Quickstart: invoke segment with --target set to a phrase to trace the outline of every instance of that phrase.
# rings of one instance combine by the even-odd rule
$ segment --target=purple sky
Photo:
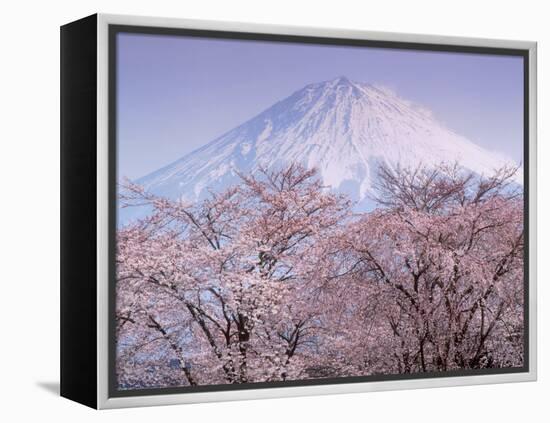
[[[118,34],[118,105],[117,116],[119,176],[134,178],[140,177],[172,162],[245,121],[309,83],[324,81],[343,75],[352,80],[387,86],[403,97],[429,109],[449,128],[486,148],[503,153],[520,163],[523,156],[523,66],[521,57],[411,51],[357,47],[329,46],[234,40],[213,40],[190,37],[156,35]]]

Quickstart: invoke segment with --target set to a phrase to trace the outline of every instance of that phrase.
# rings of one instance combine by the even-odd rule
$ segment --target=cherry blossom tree
[[[460,170],[457,166],[432,169],[421,167],[412,170],[392,169],[382,166],[379,175],[379,198],[384,207],[367,214],[348,226],[341,240],[341,250],[356,257],[349,275],[356,284],[363,285],[379,307],[372,315],[376,321],[374,325],[385,329],[376,342],[381,347],[379,362],[388,357],[393,356],[391,368],[384,371],[404,373],[490,367],[522,366],[523,359],[523,199],[511,180],[517,169],[502,169],[489,178],[480,178]]]
[[[319,271],[318,248],[323,238],[329,238],[348,214],[348,205],[344,199],[328,192],[315,177],[315,173],[294,165],[278,172],[263,171],[261,178],[242,176],[243,183],[222,193],[214,193],[197,206],[152,196],[136,185],[127,185],[122,204],[148,204],[155,210],[148,218],[121,229],[117,237],[117,316],[119,323],[119,377],[124,380],[131,372],[127,365],[144,368],[148,365],[139,359],[149,356],[177,364],[181,376],[179,384],[239,383],[294,378],[303,368],[299,352],[312,347],[320,327],[321,306],[314,300],[315,290],[314,277]],[[132,362],[125,357],[128,352],[137,358]],[[164,379],[154,383],[162,386]]]

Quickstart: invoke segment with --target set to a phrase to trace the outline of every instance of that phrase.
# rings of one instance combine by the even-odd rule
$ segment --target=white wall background
[[[547,2],[534,0],[499,1],[359,0],[300,1],[296,0],[214,0],[176,1],[161,0],[31,1],[20,0],[2,3],[0,97],[2,106],[0,170],[1,192],[0,246],[2,250],[0,266],[0,417],[2,421],[87,421],[226,422],[284,422],[374,421],[471,422],[550,421],[550,375],[548,333],[550,315],[547,261],[550,257],[549,228],[545,218],[550,212],[548,197],[544,193],[550,180],[548,135],[550,128],[547,118],[549,109],[550,37]],[[539,42],[539,250],[539,382],[531,383],[392,392],[135,409],[95,412],[57,396],[59,340],[58,330],[59,282],[59,25],[96,12],[115,13],[314,26],[464,36],[534,40]]]

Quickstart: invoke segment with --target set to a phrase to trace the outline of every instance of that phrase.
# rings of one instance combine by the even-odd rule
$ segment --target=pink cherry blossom
[[[378,180],[378,208],[370,212],[352,213],[353,204],[322,185],[315,171],[293,164],[277,171],[262,170],[259,175],[240,175],[243,182],[194,205],[155,196],[128,182],[121,187],[120,206],[148,205],[152,212],[145,218],[120,228],[117,233],[117,294],[116,301],[118,386],[128,388],[226,384],[319,378],[521,366],[523,362],[523,197],[511,181],[516,169],[501,169],[489,178],[478,177],[455,166],[443,165],[436,169],[391,169],[381,165]]]

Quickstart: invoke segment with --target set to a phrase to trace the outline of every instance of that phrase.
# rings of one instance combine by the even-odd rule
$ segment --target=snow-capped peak
[[[148,190],[160,195],[194,201],[207,195],[209,190],[222,189],[240,180],[238,174],[253,172],[260,167],[271,168],[291,162],[298,162],[318,169],[325,184],[340,192],[346,193],[358,203],[364,202],[372,191],[378,165],[384,163],[394,166],[438,165],[443,162],[457,162],[462,166],[479,174],[489,174],[504,165],[516,165],[512,161],[486,150],[446,128],[435,120],[431,112],[414,105],[388,89],[350,80],[343,75],[331,80],[307,85],[246,122],[171,164],[138,180]],[[184,133],[181,142],[185,143]]]

